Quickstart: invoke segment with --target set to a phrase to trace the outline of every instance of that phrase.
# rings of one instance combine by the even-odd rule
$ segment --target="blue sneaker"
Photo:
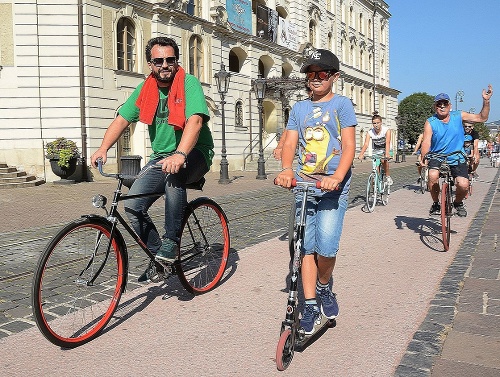
[[[161,262],[173,263],[177,258],[179,248],[176,242],[168,238],[165,238],[162,243],[162,245],[158,251],[155,257],[155,259]]]
[[[329,288],[319,288],[319,290],[317,286],[316,291],[317,298],[319,298],[321,302],[321,311],[324,316],[329,319],[333,319],[337,317],[339,313],[339,307],[336,298],[336,294],[332,292]]]
[[[304,308],[300,322],[301,327],[303,328],[306,335],[310,335],[314,333],[315,329],[315,325],[321,325],[321,315],[320,311],[318,307],[314,305],[306,304]]]

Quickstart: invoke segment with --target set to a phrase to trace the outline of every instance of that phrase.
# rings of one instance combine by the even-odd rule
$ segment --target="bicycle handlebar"
[[[162,165],[160,164],[150,165],[145,169],[142,170],[139,174],[135,175],[126,174],[118,173],[105,173],[103,170],[103,162],[101,158],[99,158],[95,161],[97,162],[97,167],[99,172],[102,176],[107,177],[118,179],[122,179],[124,180],[129,179],[131,180],[140,178],[144,176],[149,170],[154,169],[161,169]]]
[[[294,177],[291,182],[291,187],[293,188],[298,186],[301,187],[305,188],[308,187],[314,187],[318,189],[322,188],[321,187],[321,181],[297,181]],[[275,178],[274,180],[274,184],[277,185],[278,185]]]
[[[441,160],[445,160],[446,158],[451,156],[455,154],[461,154],[464,158],[468,157],[461,151],[455,151],[448,154],[444,154],[433,152],[428,152],[424,157],[424,159],[428,160],[432,158],[435,159]]]

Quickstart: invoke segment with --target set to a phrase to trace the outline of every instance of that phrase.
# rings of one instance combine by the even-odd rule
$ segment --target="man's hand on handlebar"
[[[97,168],[97,160],[100,159],[101,159],[103,164],[105,164],[107,160],[107,152],[100,149],[98,149],[91,157],[91,165],[95,168]]]

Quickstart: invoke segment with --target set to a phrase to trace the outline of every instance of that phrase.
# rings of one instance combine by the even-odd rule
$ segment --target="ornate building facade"
[[[341,59],[342,76],[333,90],[352,99],[358,117],[357,142],[359,148],[369,128],[373,112],[377,111],[396,135],[397,91],[389,86],[389,5],[381,0],[316,0],[300,2],[285,0],[169,0],[165,1],[141,0],[102,0],[18,1],[0,0],[1,19],[0,32],[0,161],[50,181],[56,178],[51,172],[44,151],[45,144],[60,136],[76,141],[82,153],[81,165],[85,167],[90,156],[99,145],[106,129],[125,100],[149,72],[144,52],[145,43],[153,36],[172,36],[180,45],[180,63],[187,71],[200,79],[211,115],[210,125],[215,143],[214,171],[218,170],[221,157],[222,130],[221,105],[225,111],[225,137],[229,170],[249,169],[259,152],[260,120],[262,114],[262,147],[267,160],[286,123],[288,112],[295,102],[306,97],[303,76],[299,72],[302,61],[314,48],[329,48]],[[122,156],[133,155],[142,156],[144,162],[151,152],[145,124],[132,124],[116,146],[109,151],[109,170],[118,169]],[[223,65],[231,75],[228,91],[223,106],[214,77]],[[253,88],[254,80],[259,77],[266,79],[266,94],[259,107]]]

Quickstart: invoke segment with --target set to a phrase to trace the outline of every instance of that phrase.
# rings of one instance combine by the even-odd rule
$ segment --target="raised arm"
[[[477,114],[470,113],[462,111],[461,113],[463,122],[464,121],[475,123],[483,123],[487,121],[489,116],[490,106],[490,99],[493,94],[492,84],[488,84],[488,90],[483,89],[482,93],[483,103],[481,111]]]

